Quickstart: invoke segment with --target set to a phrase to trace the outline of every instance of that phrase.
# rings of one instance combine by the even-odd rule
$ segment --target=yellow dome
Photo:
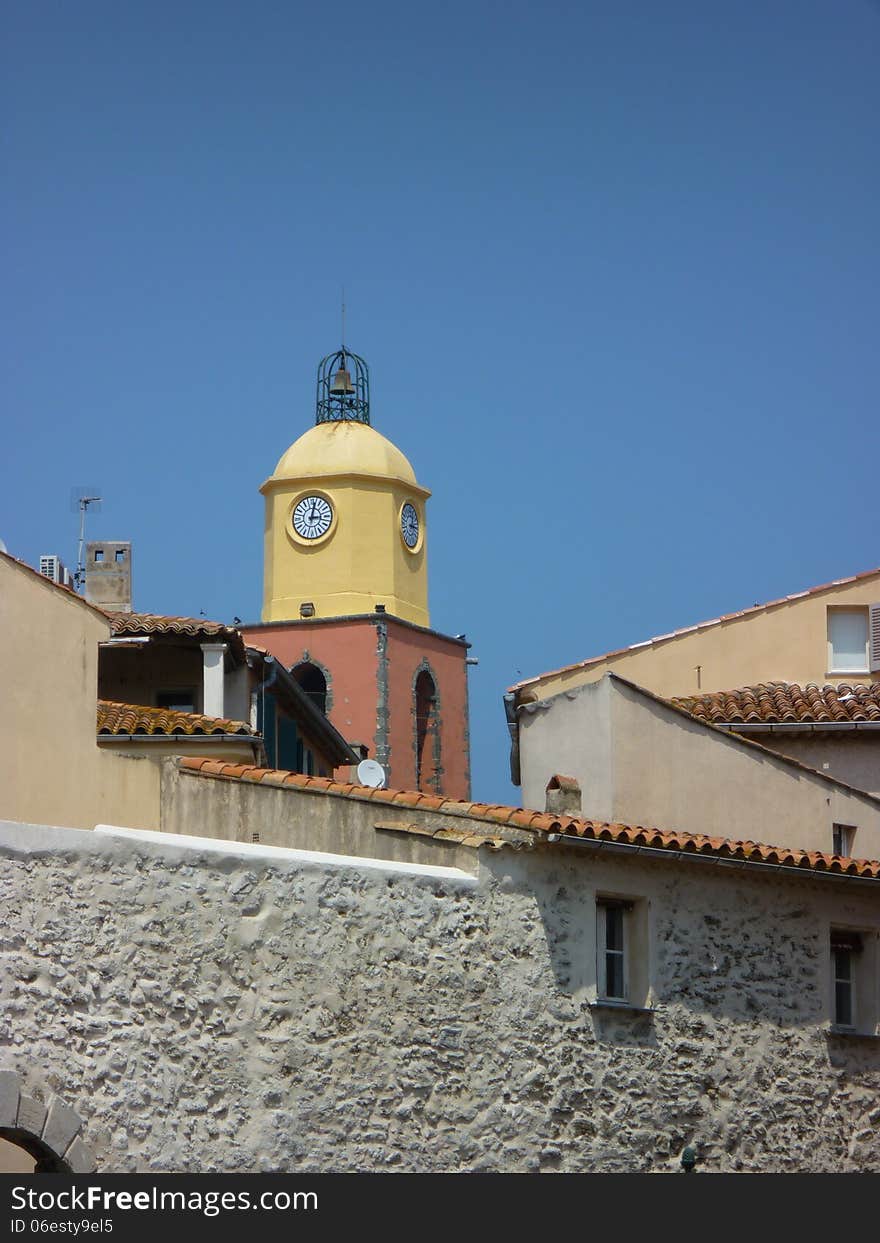
[[[280,459],[272,476],[273,480],[320,476],[359,475],[392,479],[419,487],[412,466],[400,450],[372,427],[357,421],[328,421],[312,427],[290,446]]]

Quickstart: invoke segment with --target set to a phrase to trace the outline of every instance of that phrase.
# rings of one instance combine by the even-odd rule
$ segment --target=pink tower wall
[[[414,713],[414,682],[420,668],[428,666],[437,689],[440,742],[440,779],[435,792],[454,798],[470,799],[470,781],[466,645],[440,635],[389,623],[388,654],[389,658],[388,723],[392,773],[389,777],[389,785],[416,788],[416,733]]]
[[[440,767],[437,784],[428,788],[451,798],[470,799],[466,643],[404,623],[391,616],[371,616],[318,622],[298,621],[242,628],[245,641],[264,647],[289,669],[306,659],[324,669],[328,684],[328,717],[348,742],[366,744],[371,757],[385,765],[389,788],[416,789],[416,728],[414,708],[414,682],[420,668],[428,668],[437,688]]]

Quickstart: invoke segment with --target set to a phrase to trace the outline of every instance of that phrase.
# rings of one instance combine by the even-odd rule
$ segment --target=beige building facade
[[[128,613],[108,615],[66,587],[60,586],[10,556],[0,553],[0,624],[4,640],[0,654],[0,682],[5,710],[0,723],[0,816],[22,821],[92,828],[99,822],[123,823],[137,828],[155,828],[161,823],[161,760],[182,755],[207,756],[254,764],[266,760],[265,737],[248,722],[256,714],[273,740],[296,729],[300,747],[311,767],[328,772],[341,765],[347,770],[357,757],[332,725],[268,653],[254,652],[253,672],[239,631],[203,620]],[[205,714],[202,707],[235,711],[235,718]],[[297,748],[288,746],[293,767]]]
[[[617,675],[610,674],[542,701],[524,704],[518,712],[518,758],[524,806],[544,809],[548,783],[557,773],[576,779],[583,815],[603,820],[755,841],[811,851],[833,851],[836,825],[849,827],[847,853],[863,858],[880,858],[880,799],[741,736],[695,719],[691,714]]]
[[[777,681],[806,685],[842,682],[868,683],[880,681],[880,568],[661,636],[522,681],[511,689],[517,705],[541,700],[598,679],[613,671],[664,697],[684,696]]]
[[[155,762],[101,751],[96,744],[96,713],[99,644],[110,639],[110,624],[105,615],[71,591],[58,586],[8,555],[0,553],[0,680],[5,708],[0,720],[0,815],[9,819],[90,828],[101,821],[122,819],[134,827],[153,828],[159,821],[160,768]]]

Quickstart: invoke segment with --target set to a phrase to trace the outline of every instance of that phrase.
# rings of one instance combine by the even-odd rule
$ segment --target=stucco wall
[[[547,779],[559,770],[581,782],[583,815],[595,818],[828,852],[832,850],[832,826],[835,821],[858,826],[858,847],[861,857],[880,858],[880,803],[866,795],[847,790],[762,749],[705,726],[619,680],[607,677],[599,686],[589,685],[519,710],[524,806],[543,809]],[[600,711],[602,685],[608,688],[610,711]],[[610,808],[602,773],[610,783]]]
[[[263,760],[260,738],[246,735],[229,736],[221,741],[214,741],[210,735],[182,735],[166,738],[154,735],[130,740],[118,741],[111,735],[102,738],[98,745],[102,753],[145,758],[156,763],[166,758],[186,756],[207,756],[213,759],[246,764],[260,764]],[[158,827],[158,821],[154,823],[146,827]]]
[[[789,756],[819,771],[835,777],[844,782],[880,796],[880,731],[861,732],[857,730],[837,733],[802,733],[781,730],[771,733],[749,731],[746,736],[778,752]]]
[[[331,851],[365,858],[382,857],[397,861],[430,865],[438,862],[438,847],[433,841],[407,834],[398,835],[377,827],[422,823],[433,830],[442,827],[460,828],[468,822],[476,832],[491,833],[493,827],[404,807],[377,805],[367,798],[337,797],[295,787],[282,787],[202,776],[180,770],[174,759],[162,762],[161,830],[166,833],[217,838],[230,842],[251,843],[257,839],[261,845],[325,852]],[[445,860],[466,871],[476,870],[477,858],[474,850],[445,843],[442,848]]]
[[[581,786],[583,815],[610,822],[614,819],[614,766],[611,718],[611,681],[605,678],[519,710],[521,794],[523,807],[544,810],[546,786],[551,776],[559,774],[576,778]]]
[[[104,1171],[141,1170],[675,1170],[684,1144],[695,1144],[708,1170],[880,1170],[880,1052],[876,1041],[829,1036],[824,1030],[829,1004],[828,928],[831,922],[863,927],[876,944],[878,898],[865,886],[573,850],[483,855],[479,876],[406,873],[399,865],[288,856],[265,849],[108,839],[99,834],[5,826],[0,831],[0,896],[6,916],[7,948],[0,984],[0,1066],[19,1072],[33,1097],[56,1091],[85,1120],[84,1138]],[[589,1009],[595,990],[595,893],[627,894],[645,905],[652,1013]]]
[[[667,698],[736,688],[774,680],[823,685],[827,682],[869,683],[880,679],[880,673],[838,676],[828,669],[827,608],[865,606],[880,600],[880,573],[875,576],[777,604],[768,608],[681,635],[655,639],[583,667],[546,673],[536,683],[522,687],[521,698],[544,698],[602,677],[611,670]]]
[[[7,557],[0,555],[0,680],[4,710],[0,717],[0,817],[86,827],[108,819],[148,828],[157,826],[159,818],[159,768],[149,761],[101,753],[95,742],[98,644],[110,636],[110,624],[83,601]]]

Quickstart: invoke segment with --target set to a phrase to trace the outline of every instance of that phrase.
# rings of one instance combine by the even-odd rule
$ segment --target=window
[[[596,998],[589,1004],[600,1008],[605,1006],[638,1011],[652,1008],[650,981],[649,942],[649,903],[646,899],[621,895],[598,894],[596,898]]]
[[[313,663],[305,662],[293,667],[291,671],[293,677],[305,693],[322,713],[327,714],[327,680],[323,671]]]
[[[125,560],[125,550],[121,549],[117,549],[115,552],[115,563],[123,563]]]
[[[94,553],[94,563],[100,563],[104,561],[104,549],[96,549]]]
[[[869,669],[868,646],[868,607],[859,608],[828,608],[828,672],[833,673],[867,673]]]
[[[181,689],[156,692],[156,706],[161,709],[191,713],[195,712],[195,691],[191,688]]]
[[[831,930],[831,948],[833,995],[833,1021],[835,1026],[856,1030],[856,1007],[855,984],[857,957],[862,951],[861,933],[841,930]]]
[[[414,700],[413,707],[415,727],[416,790],[440,792],[440,757],[441,741],[436,684],[428,669],[421,669],[416,676],[413,691]]]
[[[867,1037],[875,1034],[878,1020],[877,957],[878,934],[876,930],[862,930],[847,928],[830,928],[830,1006],[832,1031]]]
[[[627,907],[622,904],[608,901],[601,901],[597,907],[598,985],[598,994],[600,998],[623,1001],[628,1000],[626,916]]]
[[[853,955],[858,950],[851,937],[832,933],[832,955],[834,994],[834,1022],[838,1027],[854,1027],[853,964]]]
[[[856,826],[841,824],[834,824],[832,832],[833,838],[833,854],[843,857],[848,857],[852,855],[852,849],[856,831]]]

